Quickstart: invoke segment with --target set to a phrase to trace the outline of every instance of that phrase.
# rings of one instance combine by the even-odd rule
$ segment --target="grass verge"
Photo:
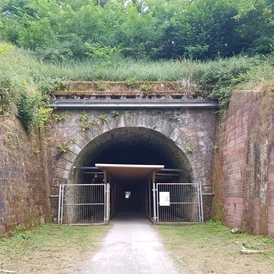
[[[76,226],[49,224],[26,231],[19,231],[13,232],[11,237],[7,238],[2,238],[0,241],[0,269],[11,271],[16,271],[16,273],[59,273],[69,273],[75,270],[80,262],[87,259],[87,255],[94,251],[98,245],[97,244],[101,237],[105,235],[109,228],[108,226]]]
[[[190,273],[236,273],[240,274],[245,273],[273,273],[274,265],[274,243],[273,239],[264,238],[260,236],[251,236],[247,234],[232,234],[228,228],[218,223],[208,222],[207,223],[189,226],[157,226],[156,228],[162,236],[167,249],[183,273],[187,274]],[[254,249],[263,250],[264,254],[241,255],[240,251],[243,247],[247,249]]]

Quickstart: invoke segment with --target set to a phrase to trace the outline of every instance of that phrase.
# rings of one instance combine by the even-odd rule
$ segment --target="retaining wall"
[[[215,154],[213,181],[213,191],[215,194],[213,201],[213,218],[217,219],[221,219],[230,227],[239,227],[250,233],[268,235],[274,238],[274,153],[273,144],[274,140],[273,129],[273,107],[274,95],[272,91],[261,88],[260,90],[246,91],[235,91],[232,96],[228,112],[220,117],[218,136],[218,150]]]
[[[51,219],[49,207],[47,176],[47,170],[45,149],[43,149],[43,140],[42,136],[27,135],[20,122],[15,115],[11,114],[8,117],[0,116],[0,206],[0,236],[8,232],[17,228],[26,228],[40,224],[42,224]]]

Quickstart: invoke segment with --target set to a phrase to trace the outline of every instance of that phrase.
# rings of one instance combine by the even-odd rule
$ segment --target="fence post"
[[[155,173],[154,171],[152,175],[153,191],[153,217],[155,224],[157,220],[156,200],[156,194],[157,196],[156,190],[155,177]]]
[[[59,192],[58,207],[58,224],[61,224],[61,207],[62,193],[62,184],[60,184],[59,187]]]

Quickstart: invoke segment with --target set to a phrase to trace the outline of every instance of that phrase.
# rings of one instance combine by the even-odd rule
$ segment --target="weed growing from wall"
[[[103,123],[107,121],[107,116],[104,114],[100,114],[98,118],[99,118],[99,120]]]
[[[119,116],[119,112],[117,111],[113,111],[112,114],[113,119],[114,118],[118,118]]]
[[[99,82],[97,84],[96,82],[95,88],[96,86],[96,90],[101,91],[107,90],[106,89],[106,87],[105,83]]]
[[[44,102],[41,96],[41,93],[37,92],[31,93],[24,91],[20,94],[20,96],[19,100],[17,104],[18,110],[18,117],[21,121],[27,133],[29,133],[35,128],[42,128],[49,119],[53,110],[52,108],[47,107],[47,102]]]
[[[88,120],[88,114],[87,114],[84,112],[80,114],[80,124],[82,131],[85,131],[89,129],[90,128],[90,124]]]
[[[126,86],[129,88],[134,88],[136,80],[135,78],[128,78],[130,79],[126,79]]]
[[[64,143],[66,144],[61,143],[58,145],[58,149],[61,153],[65,153],[69,151],[69,143]]]
[[[20,95],[19,101],[17,105],[19,110],[18,117],[21,120],[24,127],[29,134],[31,130],[35,127],[35,125],[38,111],[38,106],[39,96],[37,93],[31,94],[26,92],[22,92]]]
[[[152,90],[153,86],[150,84],[142,84],[140,87],[141,90],[144,91],[148,91]]]
[[[192,153],[196,151],[196,148],[194,147],[186,147],[186,149],[188,153]]]
[[[60,113],[62,114],[54,114],[54,119],[57,121],[61,121],[66,119],[66,117],[64,113]]]
[[[161,113],[161,111],[159,110],[153,110],[151,113],[152,116],[155,116]]]

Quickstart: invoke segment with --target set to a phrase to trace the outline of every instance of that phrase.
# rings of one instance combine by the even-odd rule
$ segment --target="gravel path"
[[[175,268],[173,263],[164,249],[161,239],[157,233],[152,227],[151,223],[141,215],[136,215],[131,212],[127,213],[123,212],[124,213],[117,213],[114,220],[112,221],[113,227],[108,233],[105,238],[102,239],[101,246],[97,253],[88,261],[83,264],[77,273],[82,274],[90,273],[103,274],[135,274],[139,273],[160,274],[176,274],[180,273]]]

